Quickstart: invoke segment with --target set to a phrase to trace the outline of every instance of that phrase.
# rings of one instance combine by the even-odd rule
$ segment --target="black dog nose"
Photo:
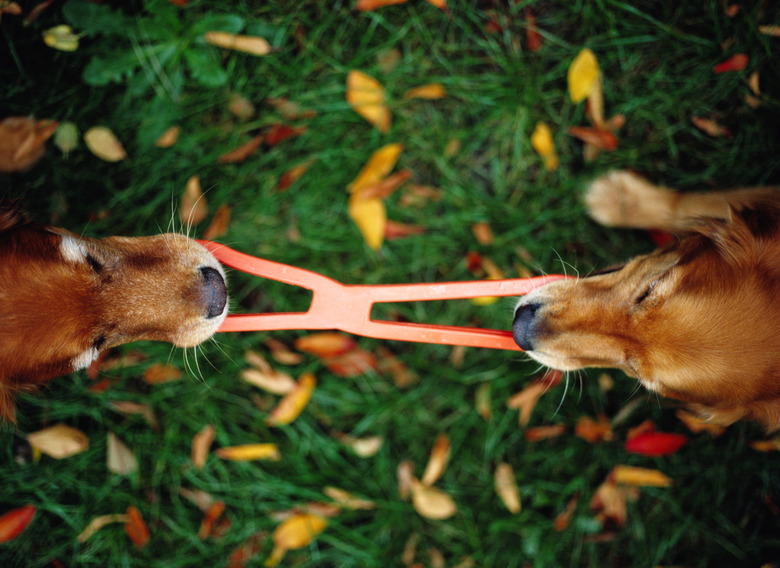
[[[532,303],[519,306],[515,313],[515,317],[512,328],[513,337],[518,346],[525,351],[533,350],[533,324],[536,313],[542,304]]]
[[[200,267],[200,271],[203,278],[202,294],[204,302],[207,308],[207,320],[216,317],[223,313],[227,300],[227,289],[223,278],[219,271],[210,267]]]

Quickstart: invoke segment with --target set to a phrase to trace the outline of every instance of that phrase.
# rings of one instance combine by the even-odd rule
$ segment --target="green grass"
[[[131,158],[115,165],[98,161],[82,145],[65,158],[54,147],[32,171],[0,177],[0,193],[20,197],[31,216],[93,236],[150,234],[167,228],[188,177],[199,174],[213,213],[220,204],[233,206],[233,220],[223,242],[243,251],[323,273],[346,283],[385,283],[471,279],[464,257],[477,250],[515,277],[520,245],[534,257],[530,268],[536,272],[590,271],[652,248],[645,234],[602,229],[587,219],[578,198],[586,181],[612,168],[633,168],[661,182],[687,189],[780,182],[780,89],[779,40],[757,34],[757,25],[780,23],[780,12],[773,3],[744,3],[736,18],[725,17],[721,2],[612,1],[484,3],[450,0],[449,15],[420,0],[370,13],[355,13],[350,2],[195,2],[175,12],[182,41],[198,47],[189,33],[205,16],[235,14],[266,36],[278,50],[263,58],[213,51],[214,62],[228,73],[225,85],[207,88],[187,75],[181,54],[159,73],[150,58],[132,78],[102,86],[86,85],[82,73],[94,55],[147,53],[158,20],[136,1],[122,33],[85,37],[76,53],[55,52],[40,42],[41,31],[63,22],[62,5],[55,3],[27,28],[18,16],[2,15],[1,113],[73,121],[82,132],[92,125],[106,124],[121,138]],[[90,394],[84,373],[54,380],[40,394],[19,399],[18,425],[0,430],[0,513],[30,502],[39,507],[35,522],[18,539],[0,546],[0,566],[117,566],[224,566],[230,552],[260,530],[270,535],[276,524],[269,513],[324,500],[322,488],[333,484],[377,503],[375,511],[341,513],[312,546],[288,554],[282,566],[397,567],[410,535],[419,534],[417,561],[430,566],[427,550],[437,548],[451,567],[468,555],[481,567],[757,566],[780,559],[780,458],[748,447],[763,434],[755,425],[737,424],[719,438],[696,434],[677,455],[654,459],[625,454],[625,430],[651,417],[660,429],[684,432],[671,404],[636,390],[636,382],[614,372],[615,389],[601,393],[595,371],[579,375],[541,399],[530,424],[566,423],[568,435],[530,445],[504,402],[538,373],[537,366],[514,353],[471,349],[456,368],[446,347],[393,343],[388,345],[421,380],[402,390],[380,372],[340,379],[311,357],[286,372],[314,371],[319,384],[306,411],[290,426],[272,430],[250,397],[267,397],[238,378],[246,348],[267,352],[262,341],[270,336],[290,344],[299,332],[224,334],[198,350],[197,365],[183,381],[151,387],[140,379],[148,364],[169,362],[186,370],[184,354],[161,343],[126,346],[147,355],[142,364],[107,373],[118,382],[103,395]],[[391,141],[405,145],[398,165],[413,170],[413,182],[442,188],[443,199],[417,208],[401,207],[397,194],[387,202],[391,219],[426,226],[425,235],[387,243],[376,253],[367,248],[347,215],[346,187],[374,150]],[[592,48],[603,70],[606,113],[626,115],[618,149],[584,164],[580,144],[565,134],[568,126],[586,124],[583,106],[568,101],[565,72],[574,56],[585,46]],[[420,476],[438,432],[450,435],[453,456],[439,486],[454,496],[459,513],[446,521],[427,521],[397,495],[396,467],[412,459]],[[627,524],[604,542],[588,501],[617,462],[659,469],[675,480],[669,489],[645,489],[628,508]],[[242,141],[246,133],[281,120],[264,99],[283,96],[315,112],[306,133],[234,165],[220,165],[216,158]],[[220,447],[257,441],[276,441],[284,458],[276,463],[231,463],[211,456],[202,472],[192,469],[189,456],[192,437],[206,424],[215,424]],[[392,98],[393,127],[381,135],[350,110],[344,98],[345,74],[356,67],[380,79]],[[90,450],[64,461],[24,459],[24,434],[61,421],[85,431],[91,440]],[[487,308],[456,301],[443,306],[405,306],[404,314],[422,321],[509,327],[512,304],[508,300]],[[300,310],[307,297],[234,272],[229,279],[236,310]],[[105,528],[82,545],[75,538],[97,515],[124,512],[129,505],[137,506],[151,527],[152,539],[144,550],[134,550],[119,524]],[[592,446],[570,433],[579,416],[616,413],[634,398],[642,402],[616,430],[616,441]],[[179,495],[180,488],[203,490],[226,503],[230,529],[221,539],[198,540],[202,512]],[[126,478],[109,473],[105,467],[106,434],[113,431],[135,451],[141,472]],[[493,493],[493,470],[503,460],[514,466],[524,509],[513,517]],[[547,174],[529,144],[530,133],[540,119],[551,125],[562,164]],[[334,431],[386,438],[377,456],[359,459],[332,436]],[[159,431],[110,410],[109,403],[122,399],[150,404],[160,423]],[[544,40],[539,53],[526,51],[522,13],[532,5]],[[241,125],[225,109],[231,91],[254,101],[259,113]],[[403,101],[407,89],[436,80],[450,93],[441,101]],[[733,131],[733,138],[710,138],[690,125],[691,115],[716,118]],[[312,156],[318,160],[286,193],[274,190],[282,172]],[[712,66],[736,51],[750,54],[748,71],[715,76]],[[747,75],[759,70],[765,104],[753,110],[744,103]],[[184,132],[175,147],[162,151],[150,143],[174,122]],[[475,412],[474,393],[489,382],[493,417],[486,421]],[[552,522],[576,494],[580,499],[568,530],[555,532]],[[491,223],[495,244],[480,247],[470,230],[478,220]],[[383,72],[376,58],[394,48],[401,54],[396,68]],[[261,566],[272,549],[269,536],[249,566]],[[490,9],[505,27],[497,34],[485,32]],[[443,149],[457,138],[460,150],[448,158]],[[363,339],[360,346],[373,350],[380,342]]]

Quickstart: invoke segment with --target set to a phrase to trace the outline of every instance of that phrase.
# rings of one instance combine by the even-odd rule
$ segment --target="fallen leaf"
[[[483,382],[477,389],[475,393],[475,405],[477,412],[484,420],[489,421],[492,417],[492,409],[491,386],[489,382]]]
[[[526,45],[529,50],[533,52],[539,51],[542,46],[542,40],[537,28],[535,16],[530,6],[526,6],[524,9],[524,15],[526,22],[525,28],[526,30]]]
[[[402,460],[397,467],[398,488],[399,496],[404,501],[408,499],[410,494],[412,485],[414,478],[414,466],[412,462],[408,460]]]
[[[379,368],[379,362],[375,355],[363,349],[358,348],[340,355],[323,359],[323,362],[330,371],[339,376],[348,378],[362,375]]]
[[[404,99],[410,99],[415,98],[432,100],[444,98],[447,96],[445,88],[439,83],[432,83],[413,88],[411,89],[404,94]]]
[[[282,398],[275,408],[269,414],[266,423],[272,426],[277,426],[289,424],[297,418],[306,406],[310,399],[316,384],[316,380],[314,374],[310,372],[306,372],[302,374],[293,390]]]
[[[683,409],[678,409],[675,414],[675,415],[692,433],[697,434],[704,431],[708,432],[711,436],[716,437],[720,435],[725,431],[726,427],[722,425],[713,423],[705,420]]]
[[[748,81],[748,85],[753,95],[746,95],[745,100],[751,108],[758,108],[762,103],[760,96],[761,96],[758,71],[755,71],[750,74]]]
[[[271,47],[267,40],[258,36],[252,36],[238,35],[220,31],[209,31],[204,34],[204,38],[207,43],[221,48],[244,52],[252,55],[261,56],[265,55],[271,52]]]
[[[155,142],[155,147],[165,148],[169,148],[173,146],[177,141],[181,131],[180,127],[175,125],[168,128]]]
[[[749,62],[749,57],[743,53],[737,53],[718,64],[713,67],[713,71],[716,73],[720,73],[745,70]]]
[[[623,485],[634,486],[668,487],[672,484],[672,480],[668,476],[657,470],[631,466],[621,465],[616,465],[612,472],[615,483]]]
[[[424,485],[431,486],[439,479],[445,470],[450,457],[451,447],[448,436],[441,432],[437,437],[433,447],[425,470],[421,482]]]
[[[61,51],[71,52],[77,50],[79,46],[79,34],[74,33],[73,29],[68,25],[58,25],[43,31],[43,37],[44,43],[48,46]]]
[[[423,484],[416,479],[412,479],[411,488],[412,503],[416,511],[423,517],[434,520],[441,520],[446,519],[454,515],[457,511],[457,507],[451,496],[439,489]]]
[[[485,246],[493,245],[494,236],[490,224],[484,221],[476,223],[471,226],[471,230],[479,244]]]
[[[311,165],[317,161],[316,158],[310,158],[292,167],[282,174],[277,185],[277,191],[285,191],[301,178]]]
[[[381,247],[383,243],[387,220],[386,208],[381,199],[361,199],[358,195],[354,194],[349,198],[348,214],[358,228],[366,243],[372,250],[378,251]]]
[[[417,235],[425,234],[426,230],[425,227],[421,226],[396,222],[388,219],[385,223],[385,231],[384,238],[389,241],[392,241]]]
[[[54,145],[58,147],[66,158],[67,158],[70,152],[78,146],[79,136],[79,131],[75,124],[71,122],[61,122],[55,131],[53,141]]]
[[[84,141],[88,148],[94,155],[103,160],[109,162],[117,162],[127,158],[127,154],[121,143],[109,128],[101,126],[89,128],[84,135]]]
[[[281,458],[277,445],[272,443],[259,443],[255,444],[249,444],[219,448],[214,452],[219,458],[231,461],[243,461],[264,460],[279,461]]]
[[[113,473],[120,475],[129,475],[138,472],[138,462],[132,450],[112,432],[108,432],[107,437],[107,469]]]
[[[111,409],[126,416],[136,414],[140,414],[151,428],[158,429],[158,423],[154,411],[148,404],[138,403],[130,401],[122,401],[116,400],[109,403]]]
[[[182,378],[182,372],[177,368],[168,364],[152,364],[145,370],[143,375],[144,381],[150,384],[162,384],[179,380]]]
[[[291,392],[295,388],[296,384],[295,380],[289,374],[274,370],[265,371],[256,369],[246,369],[241,371],[240,375],[243,380],[270,393],[280,395],[285,395]]]
[[[288,100],[284,98],[267,98],[265,102],[274,107],[286,120],[296,120],[310,118],[316,116],[316,112],[312,110],[302,110],[299,104]]]
[[[371,510],[376,508],[376,504],[372,501],[356,497],[351,493],[339,488],[329,486],[324,488],[323,492],[326,495],[338,504],[342,508],[350,510]]]
[[[695,116],[691,116],[691,121],[695,127],[713,137],[718,137],[722,136],[731,137],[732,135],[731,131],[714,120]]]
[[[228,568],[244,568],[259,554],[268,535],[264,530],[251,535],[247,540],[232,551],[228,558]]]
[[[312,354],[321,358],[325,358],[343,354],[356,348],[357,344],[353,338],[343,333],[326,331],[313,333],[301,337],[295,340],[294,346],[297,350]]]
[[[381,180],[374,184],[364,186],[357,192],[353,195],[360,199],[376,199],[385,200],[397,190],[412,175],[410,170],[404,169],[389,176]]]
[[[214,425],[208,424],[201,429],[193,438],[191,450],[191,459],[196,469],[200,470],[204,467],[212,445],[215,438],[216,431]]]
[[[554,530],[560,532],[568,528],[569,524],[579,502],[579,496],[574,496],[569,501],[563,511],[556,516],[553,526]]]
[[[433,6],[443,10],[446,10],[447,8],[446,4],[446,0],[427,0],[429,4],[433,5]]]
[[[366,458],[376,455],[384,443],[384,438],[381,436],[370,436],[361,438],[357,438],[347,435],[342,434],[336,438],[342,443],[352,449],[353,452],[360,457]]]
[[[231,114],[242,120],[247,120],[255,114],[256,110],[251,101],[247,98],[237,93],[232,93],[228,101],[228,109]]]
[[[402,389],[406,388],[419,381],[419,376],[406,365],[387,348],[383,345],[378,346],[379,362],[379,368],[384,372],[388,373],[393,376],[395,387]]]
[[[272,125],[270,129],[265,136],[265,143],[269,146],[274,146],[289,138],[301,135],[307,131],[307,127],[305,126],[292,127],[288,125],[276,123]]]
[[[264,344],[269,350],[274,360],[282,364],[291,366],[300,364],[303,360],[303,356],[290,350],[282,341],[269,337],[264,340]]]
[[[391,119],[390,109],[387,105],[385,90],[377,80],[358,70],[352,70],[348,73],[346,87],[346,100],[354,111],[383,133],[387,133],[390,127]]]
[[[547,171],[553,171],[558,167],[559,161],[554,145],[552,134],[548,126],[543,122],[538,122],[531,136],[531,143],[533,148],[540,156]]]
[[[530,442],[535,442],[558,437],[562,435],[566,432],[567,428],[564,424],[556,424],[554,425],[549,425],[532,428],[528,428],[525,433],[526,440]]]
[[[628,439],[625,445],[626,451],[648,457],[656,457],[669,455],[678,451],[687,441],[687,437],[683,435],[674,433],[654,432],[645,432]]]
[[[325,518],[309,513],[304,512],[293,515],[278,525],[274,531],[272,537],[274,544],[274,549],[265,564],[269,567],[276,566],[287,551],[302,548],[309,545],[327,526],[328,522]]]
[[[391,172],[395,165],[403,149],[403,145],[396,143],[392,143],[384,146],[375,151],[363,167],[356,178],[346,187],[351,194],[360,193],[363,189],[377,184]]]
[[[205,513],[205,514],[198,532],[198,537],[200,540],[204,540],[213,534],[215,525],[224,512],[225,508],[225,503],[222,501],[215,501]]]
[[[763,452],[776,451],[780,451],[780,437],[776,437],[766,440],[760,440],[754,441],[750,443],[750,447],[755,450]]]
[[[23,533],[35,517],[37,509],[34,505],[29,504],[10,511],[0,517],[0,543],[5,543],[15,539],[22,533]]]
[[[515,478],[514,472],[510,464],[503,462],[497,465],[494,475],[494,483],[496,492],[501,500],[509,511],[513,514],[519,513],[521,509],[521,503],[519,491]]]
[[[580,416],[575,427],[575,435],[592,444],[596,444],[606,441],[612,441],[614,437],[609,420],[603,415],[599,415],[598,421],[586,416]]]
[[[409,0],[358,0],[355,9],[361,11],[371,11],[387,6],[405,3]]]
[[[205,513],[212,505],[215,500],[210,494],[202,490],[191,490],[184,488],[179,488],[178,493],[183,497],[198,507],[198,509]]]
[[[598,511],[596,518],[602,525],[609,523],[621,528],[625,526],[627,515],[627,501],[630,499],[635,500],[637,496],[635,488],[619,487],[611,476],[608,476],[607,480],[599,486],[591,499],[590,504],[591,509]]]
[[[31,446],[35,448],[44,454],[56,459],[62,459],[71,457],[89,449],[89,441],[86,435],[81,431],[61,423],[54,426],[43,429],[28,435],[27,439]]]
[[[611,130],[595,128],[573,126],[568,128],[567,132],[571,135],[594,147],[599,150],[612,151],[618,147],[618,140],[616,136]]]
[[[519,409],[519,426],[524,426],[528,424],[533,410],[537,403],[539,398],[557,384],[562,375],[562,371],[550,370],[542,377],[531,382],[522,390],[511,397],[507,402],[507,407],[511,409]]]
[[[761,25],[758,29],[761,34],[768,35],[774,37],[780,37],[780,25]]]
[[[231,207],[223,204],[217,210],[211,222],[203,234],[203,240],[214,240],[227,234],[229,228],[232,212]]]
[[[180,219],[184,227],[189,228],[202,222],[208,216],[208,205],[205,197],[202,192],[198,174],[190,177],[187,182],[185,191],[182,197],[180,208]]]
[[[101,529],[109,524],[120,523],[128,523],[128,515],[124,514],[110,514],[108,515],[103,515],[93,518],[87,526],[77,537],[77,541],[80,543],[84,543],[92,536]]]
[[[16,2],[10,1],[4,1],[0,6],[0,18],[4,13],[12,15],[22,15],[22,9],[20,5]]]
[[[223,154],[218,158],[218,162],[223,164],[232,163],[239,163],[244,161],[255,153],[263,142],[264,140],[264,135],[258,134],[248,141],[241,145]]]
[[[585,48],[577,55],[569,67],[567,77],[569,94],[572,101],[576,104],[586,99],[589,95],[599,80],[600,73],[598,63],[594,54],[590,49]]]
[[[125,524],[125,531],[136,548],[142,548],[146,546],[150,538],[149,530],[141,515],[139,510],[131,504],[126,511],[127,520]]]

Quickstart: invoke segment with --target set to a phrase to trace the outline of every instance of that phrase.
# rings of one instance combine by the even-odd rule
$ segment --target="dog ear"
[[[757,205],[740,209],[739,210],[730,205],[727,219],[702,218],[694,221],[690,227],[691,231],[704,235],[712,242],[725,260],[734,265],[751,264],[757,260],[765,248],[762,243],[766,243],[780,228],[780,212],[776,207]]]

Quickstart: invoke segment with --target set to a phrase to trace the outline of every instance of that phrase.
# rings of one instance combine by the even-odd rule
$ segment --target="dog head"
[[[727,220],[702,219],[691,227],[692,233],[670,246],[636,258],[621,267],[583,278],[556,281],[537,289],[521,299],[516,309],[513,331],[515,340],[533,359],[559,370],[574,370],[589,367],[617,367],[660,395],[699,404],[728,422],[747,416],[769,423],[780,422],[780,307],[780,247],[778,237],[780,213],[777,208],[767,205],[736,212]]]
[[[227,315],[227,294],[224,273],[218,261],[202,246],[183,235],[171,234],[135,238],[113,237],[98,240],[79,236],[66,230],[26,223],[17,209],[6,207],[0,211],[0,384],[12,391],[88,366],[103,349],[138,340],[162,340],[181,347],[192,347],[211,337]],[[0,404],[0,415],[8,416],[12,408],[5,397],[5,404]]]

